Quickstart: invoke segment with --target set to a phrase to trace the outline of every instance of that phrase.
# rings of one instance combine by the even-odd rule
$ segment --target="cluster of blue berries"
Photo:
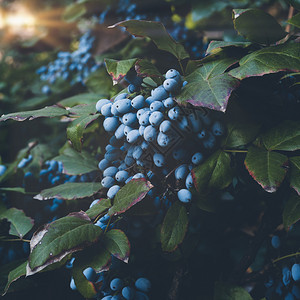
[[[151,96],[147,97],[137,93],[131,94],[123,93],[118,95],[113,102],[104,98],[97,102],[96,108],[105,118],[103,124],[105,131],[112,134],[103,159],[99,163],[99,168],[103,173],[102,186],[108,189],[106,196],[112,200],[121,187],[132,179],[145,178],[148,171],[153,170],[151,177],[163,177],[171,172],[170,166],[178,166],[174,171],[176,182],[182,187],[178,189],[177,194],[179,200],[186,203],[191,201],[192,197],[190,190],[193,186],[191,170],[203,162],[206,155],[216,148],[218,139],[225,134],[224,124],[218,119],[220,114],[207,111],[209,110],[191,108],[185,109],[177,104],[174,97],[186,83],[182,79],[178,71],[171,69],[166,73],[164,83],[151,91]]]
[[[50,85],[54,84],[58,78],[62,78],[64,80],[68,80],[72,86],[76,83],[80,83],[84,85],[85,80],[90,74],[94,72],[98,69],[100,65],[96,63],[92,53],[95,40],[95,37],[93,36],[91,31],[88,31],[82,35],[79,41],[79,45],[77,50],[73,52],[59,52],[57,55],[57,59],[46,66],[42,66],[36,71],[42,81],[46,81],[49,83],[42,87],[42,92],[45,94],[50,94],[51,90]]]

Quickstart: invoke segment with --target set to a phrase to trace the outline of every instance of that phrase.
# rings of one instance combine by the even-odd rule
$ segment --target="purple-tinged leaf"
[[[248,47],[253,44],[250,42],[235,42],[217,41],[211,41],[208,46],[207,51],[206,49],[206,54],[213,53],[221,48],[236,47],[240,48],[244,48]]]

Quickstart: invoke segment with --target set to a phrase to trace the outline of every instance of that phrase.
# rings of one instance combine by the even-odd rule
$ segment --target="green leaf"
[[[42,190],[41,193],[35,196],[34,199],[41,200],[47,200],[55,198],[67,200],[71,200],[84,198],[89,197],[97,193],[102,187],[101,183],[95,182],[86,182],[80,183],[68,182],[48,189]]]
[[[28,262],[26,276],[32,275],[42,270],[48,266],[58,262],[71,253],[73,253],[83,249],[89,245],[95,243],[99,238],[102,233],[101,228],[92,224],[90,218],[82,211],[80,212],[72,213],[67,216],[45,225],[34,233],[30,243],[31,251]]]
[[[67,129],[67,138],[71,141],[72,145],[77,151],[81,151],[82,146],[82,142],[84,131],[89,124],[90,124],[97,119],[100,115],[101,114],[97,114],[93,115],[84,115],[78,118],[71,123]]]
[[[111,200],[109,199],[99,199],[99,202],[94,205],[86,211],[86,213],[89,217],[89,218],[93,219],[97,217],[97,216],[101,214],[105,211],[109,209],[111,206]]]
[[[81,93],[83,94],[78,94],[74,96],[66,98],[58,102],[61,105],[65,107],[71,107],[82,104],[87,104],[96,103],[97,101],[102,95],[94,93]]]
[[[175,202],[168,210],[163,222],[161,229],[161,235],[160,237],[163,251],[171,252],[174,251],[183,240],[185,236],[187,230],[188,222],[187,212],[185,207],[179,202]]]
[[[4,188],[0,188],[0,191],[7,192],[15,192],[23,194],[26,194],[25,189],[20,187],[2,187]]]
[[[223,189],[229,185],[232,181],[232,170],[230,164],[230,156],[226,153],[225,153],[220,150],[213,154],[202,164],[198,166],[191,171],[192,173],[194,183],[197,191],[201,193],[205,192],[208,189]]]
[[[5,287],[4,292],[2,295],[3,296],[6,294],[10,286],[13,282],[17,280],[21,277],[26,275],[26,271],[27,259],[25,262],[20,265],[9,272],[8,279],[7,283]]]
[[[5,120],[12,119],[18,121],[23,121],[27,119],[32,120],[36,118],[43,117],[50,117],[50,118],[54,117],[58,117],[66,115],[70,114],[69,113],[66,109],[56,106],[48,106],[50,107],[45,106],[47,107],[41,109],[30,111],[22,112],[18,112],[5,115],[2,115],[0,119],[0,123],[2,121],[7,121]]]
[[[94,298],[104,282],[92,282],[87,280],[83,273],[84,270],[89,267],[93,268],[97,273],[108,270],[111,263],[111,256],[109,252],[105,249],[97,244],[94,246],[81,252],[76,258],[72,270],[72,275],[74,279],[77,288],[84,298]]]
[[[248,151],[245,161],[245,165],[250,174],[256,182],[257,181],[261,186],[265,190],[271,193],[276,191],[284,179],[287,171],[287,167],[288,159],[286,156],[279,153],[251,146]]]
[[[69,109],[68,109],[71,114],[79,116],[84,116],[92,114],[96,114],[97,113],[96,106],[97,101],[92,102],[94,103],[84,104],[80,104],[73,107]]]
[[[128,71],[134,66],[138,59],[136,58],[124,60],[117,61],[119,60],[109,59],[107,58],[103,61],[105,61],[105,63],[107,71],[112,78],[113,79],[113,83],[114,85],[118,83],[122,78],[124,78]]]
[[[27,217],[23,211],[16,208],[10,208],[2,213],[0,216],[0,220],[5,219],[11,223],[9,234],[17,236],[21,239],[31,230],[34,224],[34,220],[29,217]]]
[[[230,5],[230,4],[224,1],[196,1],[192,7],[192,18],[194,22],[197,22],[208,18],[214,14],[214,13],[222,11],[225,8]]]
[[[300,149],[300,121],[290,121],[288,120],[281,123],[277,126],[271,129],[264,134],[263,134],[261,138],[263,142],[265,147],[269,150],[275,150],[294,151]]]
[[[182,60],[189,57],[188,53],[185,50],[183,46],[175,41],[167,32],[163,24],[159,22],[148,21],[136,20],[130,20],[126,21],[122,21],[108,28],[113,28],[117,26],[121,26],[127,28],[125,29],[135,36],[140,37],[149,37],[156,45],[159,49],[167,51],[174,55],[178,60]]]
[[[100,68],[98,71],[94,72],[86,79],[85,84],[89,89],[91,92],[95,93],[100,94],[102,98],[108,98],[112,89],[113,86],[111,78],[108,74],[105,68]]]
[[[221,48],[236,47],[244,48],[248,47],[253,44],[250,42],[237,42],[229,41],[231,42],[223,41],[211,41],[208,46],[207,51],[206,49],[206,54],[210,53],[214,53],[217,50]]]
[[[63,14],[63,17],[64,21],[69,22],[73,22],[79,20],[79,18],[83,16],[87,11],[86,7],[84,3],[78,2],[79,3],[74,3],[67,6]]]
[[[110,209],[108,213],[111,216],[120,214],[124,212],[145,198],[146,195],[153,186],[152,186],[150,182],[149,182],[144,179],[134,179],[129,182],[123,187],[122,187],[116,195],[114,199],[113,205]]]
[[[283,29],[277,21],[270,15],[262,10],[256,9],[233,9],[233,18],[234,26],[238,33],[247,39],[253,42],[261,44],[272,44],[281,39],[285,37],[287,33]]]
[[[300,156],[296,156],[298,157],[290,157],[291,167],[290,181],[290,185],[300,196]]]
[[[300,219],[300,199],[299,195],[293,194],[292,194],[287,202],[284,207],[283,214],[283,223],[285,228],[287,229],[294,224]]]
[[[54,160],[62,162],[63,166],[63,173],[71,175],[80,175],[94,171],[98,170],[98,162],[95,158],[94,156],[90,155],[87,151],[83,151],[80,153],[75,150],[71,148],[66,148],[62,154],[52,159]]]
[[[239,62],[240,66],[230,71],[229,74],[238,79],[242,79],[254,76],[262,76],[266,74],[279,72],[280,71],[293,71],[298,72],[300,69],[300,57],[299,55],[300,47],[299,43],[293,43],[287,44],[278,45],[270,47],[266,47],[260,50],[254,52],[242,58]]]
[[[239,81],[231,76],[227,73],[224,73],[228,67],[236,62],[236,57],[228,57],[218,60],[209,62],[198,68],[192,73],[185,78],[189,82],[181,91],[177,99],[180,103],[188,102],[196,106],[200,106],[225,112],[229,98],[232,92],[238,85]]]
[[[298,0],[287,0],[290,4],[291,5],[298,10],[300,10],[300,1]]]
[[[103,242],[104,246],[112,255],[125,262],[128,263],[130,252],[130,244],[128,239],[124,232],[118,229],[113,229],[109,231],[104,235],[104,237]]]
[[[161,84],[162,80],[164,78],[160,72],[158,70],[152,63],[145,59],[139,59],[135,65],[135,69],[138,75],[142,77],[151,77],[157,84]]]
[[[296,27],[300,28],[300,13],[297,14],[287,21],[290,25],[291,24]]]
[[[253,300],[253,299],[247,291],[243,288],[238,286],[234,286],[229,284],[220,282],[216,282],[215,286],[214,295],[214,300]]]

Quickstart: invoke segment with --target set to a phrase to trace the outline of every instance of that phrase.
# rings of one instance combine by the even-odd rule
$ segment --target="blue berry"
[[[111,132],[115,131],[118,127],[119,126],[119,122],[118,118],[114,117],[109,117],[105,119],[103,123],[103,127],[107,132]]]
[[[123,288],[122,291],[122,295],[126,300],[130,300],[134,299],[135,294],[135,290],[132,288],[128,286],[127,286]]]
[[[280,247],[280,238],[276,235],[274,235],[271,240],[271,243],[274,248],[277,249]]]
[[[154,101],[159,100],[161,101],[167,98],[168,97],[168,93],[162,85],[159,86],[153,90],[152,89],[151,93],[152,98]]]
[[[103,178],[101,182],[101,183],[104,188],[109,188],[114,185],[115,181],[114,178],[110,177],[111,176],[107,176]]]
[[[187,164],[183,164],[179,166],[175,171],[175,176],[176,180],[182,180],[186,178],[189,172],[188,166]]]
[[[139,109],[143,108],[145,105],[145,98],[141,95],[137,95],[139,96],[134,97],[131,102],[132,107],[133,107],[138,110]]]
[[[109,189],[107,193],[107,197],[111,199],[113,199],[117,193],[120,189],[120,186],[116,185],[115,185],[110,188]]]
[[[153,159],[154,163],[157,167],[161,167],[165,165],[165,157],[160,153],[156,153],[153,155]]]
[[[103,176],[105,177],[109,176],[110,177],[114,177],[118,171],[118,168],[113,166],[111,166],[107,168],[103,171]]]
[[[118,291],[122,289],[124,285],[124,283],[122,279],[119,278],[115,278],[111,281],[110,286],[111,290],[114,291]]]
[[[192,157],[192,163],[196,165],[198,165],[203,162],[204,158],[202,154],[199,152],[195,153]]]
[[[295,281],[300,281],[300,264],[294,264],[292,267],[291,271],[292,275],[292,277],[294,280]]]
[[[185,189],[182,189],[178,191],[177,195],[179,200],[184,203],[188,203],[191,202],[192,196],[191,192],[189,190]]]
[[[162,112],[158,111],[154,111],[153,114],[152,112],[149,118],[149,121],[151,125],[156,127],[160,125],[164,118],[164,114],[163,116]]]
[[[146,127],[144,131],[144,139],[148,142],[153,142],[156,138],[158,133],[156,128],[150,125]]]
[[[3,165],[0,165],[0,176],[2,176],[5,172],[7,169],[7,167]]]
[[[148,293],[150,291],[151,287],[151,282],[146,278],[140,277],[142,278],[138,278],[135,283],[135,287],[139,290],[143,292]]]
[[[125,182],[129,176],[129,173],[128,172],[123,170],[124,171],[118,171],[115,176],[116,180],[119,182]]]

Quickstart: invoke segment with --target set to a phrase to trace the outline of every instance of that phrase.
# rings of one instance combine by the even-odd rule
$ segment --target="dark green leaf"
[[[231,47],[238,47],[245,48],[251,45],[251,42],[239,42],[215,41],[211,41],[206,51],[206,54],[213,52],[217,49]]]
[[[136,58],[124,60],[117,61],[119,60],[110,59],[106,58],[105,61],[105,63],[107,71],[112,78],[113,80],[113,84],[117,84],[122,78],[124,78],[128,71],[134,66],[138,59]]]
[[[93,115],[84,115],[75,120],[71,123],[67,129],[67,138],[71,141],[72,145],[77,151],[81,151],[82,146],[82,142],[84,131],[89,124],[90,124],[97,119],[100,115],[101,114],[97,114]]]
[[[35,196],[34,199],[41,200],[47,200],[55,198],[67,200],[81,199],[82,198],[89,197],[97,193],[102,187],[101,183],[95,182],[88,182],[78,183],[68,182],[63,184],[62,184],[52,188],[46,189],[41,191],[41,193]]]
[[[234,286],[226,283],[218,282],[215,285],[214,296],[214,300],[253,300],[253,299],[247,291],[243,288],[238,286]]]
[[[15,192],[23,194],[26,194],[25,189],[20,187],[2,187],[4,188],[0,188],[0,191],[7,192]]]
[[[110,97],[110,94],[113,86],[111,78],[108,74],[105,68],[100,68],[98,71],[94,72],[86,79],[85,84],[89,89],[91,92],[99,94],[104,98]]]
[[[214,13],[222,11],[225,8],[230,4],[224,1],[195,1],[193,6],[192,9],[192,20],[195,22],[201,21],[213,15]]]
[[[269,150],[277,150],[294,151],[300,149],[300,121],[284,121],[282,123],[266,132],[266,133],[262,135],[262,140],[265,146]]]
[[[173,39],[167,32],[165,28],[162,23],[158,22],[137,20],[130,20],[121,22],[109,27],[112,28],[119,26],[125,27],[127,31],[134,35],[138,37],[149,37],[156,45],[159,49],[167,51],[174,55],[177,59],[182,60],[189,57],[188,53],[187,53],[182,45],[173,40]]]
[[[253,42],[267,45],[272,44],[281,39],[285,37],[287,33],[283,29],[277,21],[272,16],[265,12],[261,10],[257,9],[234,9],[233,12],[233,20],[235,28],[240,35]]]
[[[291,5],[298,10],[300,10],[300,0],[287,0],[290,4]]]
[[[32,228],[34,224],[34,220],[29,217],[27,217],[23,211],[15,208],[10,208],[2,213],[0,216],[0,220],[5,219],[7,219],[11,224],[9,233],[12,235],[18,236],[22,239]]]
[[[138,75],[142,77],[151,77],[157,84],[161,84],[161,80],[164,79],[164,78],[160,72],[158,70],[152,63],[147,60],[143,59],[139,59],[141,60],[138,60],[135,66],[135,69]]]
[[[82,93],[84,94],[79,94],[62,100],[58,103],[61,105],[65,107],[71,107],[82,104],[88,104],[95,103],[100,99],[101,95],[93,93]]]
[[[296,27],[300,28],[300,13],[297,14],[287,21],[290,25],[291,24]]]
[[[104,235],[104,237],[103,242],[104,246],[112,255],[125,262],[128,263],[130,252],[130,244],[128,239],[124,232],[118,229],[113,229],[109,231]]]
[[[299,54],[300,48],[300,43],[292,43],[290,44],[285,44],[269,47],[264,48],[260,50],[254,52],[246,56],[239,61],[240,66],[230,71],[229,74],[239,79],[242,79],[254,76],[262,76],[266,74],[279,72],[280,71],[293,71],[298,72],[300,69],[300,58]]]
[[[62,162],[63,166],[63,173],[71,175],[80,175],[94,171],[98,170],[98,162],[95,158],[95,157],[91,155],[87,152],[83,151],[80,153],[75,150],[71,148],[66,148],[62,154],[52,159],[54,160]]]
[[[68,109],[70,113],[74,115],[81,116],[92,114],[93,114],[97,113],[96,106],[97,101],[92,102],[94,103],[84,104],[77,105],[69,109]]]
[[[27,276],[35,274],[48,266],[58,262],[71,253],[76,252],[97,241],[102,232],[101,228],[92,224],[90,218],[82,211],[80,212],[72,213],[67,216],[45,225],[36,232],[34,234],[30,243],[31,251],[27,268]]]
[[[300,199],[299,195],[293,194],[292,194],[287,202],[284,207],[283,214],[283,223],[285,228],[287,229],[295,223],[300,219]]]
[[[149,182],[144,179],[134,179],[129,182],[123,187],[122,187],[116,195],[113,202],[113,206],[110,209],[108,213],[111,216],[120,214],[124,212],[142,200],[153,186],[152,186],[150,182]]]
[[[292,157],[290,158],[291,166],[290,183],[291,187],[300,195],[300,156],[296,156],[298,157]]]
[[[111,207],[111,200],[109,199],[99,199],[99,202],[94,205],[86,211],[86,214],[92,219],[96,218],[99,215]]]
[[[271,193],[276,191],[284,179],[287,171],[288,158],[284,155],[278,153],[255,147],[249,147],[247,155],[245,161],[245,165],[251,176],[261,185],[264,190]]]
[[[9,119],[12,119],[18,121],[23,121],[27,119],[32,120],[36,118],[43,117],[58,117],[66,115],[70,114],[69,113],[69,112],[63,108],[56,106],[51,106],[40,109],[31,111],[13,113],[1,116],[0,121],[5,121]]]
[[[219,150],[210,156],[205,162],[194,169],[192,171],[193,180],[197,191],[201,193],[205,192],[208,189],[222,189],[228,186],[232,181],[232,170],[230,164],[230,156],[226,153]]]
[[[174,251],[183,240],[185,236],[188,224],[188,220],[186,208],[179,202],[175,202],[168,210],[163,222],[161,229],[161,237],[162,250],[165,251],[170,252]]]
[[[73,22],[79,20],[79,18],[83,16],[87,11],[86,7],[84,3],[78,2],[79,3],[74,3],[67,6],[64,12],[63,17],[64,21],[69,22]]]

